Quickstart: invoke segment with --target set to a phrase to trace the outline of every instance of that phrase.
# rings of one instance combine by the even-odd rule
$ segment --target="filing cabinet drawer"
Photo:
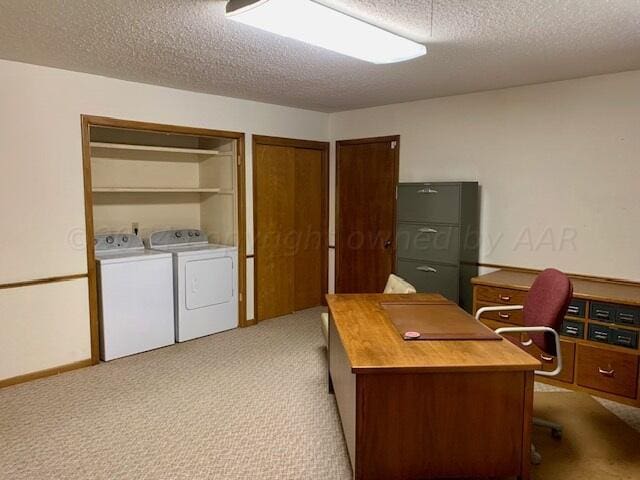
[[[611,329],[605,326],[594,324],[590,324],[588,328],[588,340],[604,343],[609,343],[609,340]]]
[[[478,301],[487,302],[502,305],[524,305],[527,293],[526,291],[508,289],[484,286],[476,286],[475,289]]]
[[[636,398],[638,375],[638,359],[636,355],[613,351],[585,345],[578,345],[576,377],[578,385],[613,394],[624,396],[630,398]]]
[[[583,339],[585,331],[585,326],[584,322],[580,322],[569,320],[564,320],[562,324],[560,334],[566,336],[574,338],[578,338]]]
[[[586,300],[572,299],[570,303],[567,311],[567,315],[583,318],[586,316]]]
[[[460,224],[461,196],[461,185],[447,185],[426,183],[424,184],[404,184],[398,186],[398,222],[414,222],[437,223]]]
[[[628,307],[619,305],[616,310],[616,323],[630,325],[640,325],[640,308]]]
[[[460,228],[457,226],[450,226],[422,224],[399,223],[397,230],[397,257],[406,259],[427,260],[445,263],[458,263],[460,255]]]
[[[628,348],[634,349],[638,349],[638,332],[629,330],[621,329],[610,329],[609,340],[611,344]]]
[[[613,323],[616,317],[616,306],[614,305],[596,302],[592,302],[590,310],[590,318],[594,320]]]
[[[487,312],[482,315],[481,320],[488,320],[507,323],[515,325],[524,325],[523,314],[522,310],[516,310],[512,311],[507,311],[503,312],[499,311]],[[497,306],[479,303],[478,308],[489,306]]]
[[[459,269],[457,266],[445,265],[433,262],[417,261],[412,260],[398,259],[397,264],[397,274],[416,287],[417,292],[432,293],[439,293],[451,300],[457,303],[459,300]]]

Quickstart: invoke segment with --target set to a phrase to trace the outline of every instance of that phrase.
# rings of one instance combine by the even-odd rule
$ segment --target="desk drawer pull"
[[[436,190],[431,188],[431,187],[428,187],[418,190],[418,193],[425,194],[436,194],[439,192]]]
[[[549,363],[553,362],[554,358],[554,357],[546,355],[547,354],[541,354],[540,357],[542,361]]]
[[[499,295],[499,299],[500,301],[504,301],[506,302],[511,301],[511,296],[505,295]]]
[[[500,312],[499,315],[500,318],[505,319],[509,319],[511,316],[511,314],[502,312]]]
[[[598,370],[600,374],[607,377],[612,378],[614,377],[615,371],[614,369],[606,370],[603,369],[599,367]]]
[[[429,266],[418,266],[420,267],[416,267],[416,270],[428,273],[437,273],[437,269],[434,268]]]
[[[424,227],[423,228],[419,228],[418,231],[420,233],[438,233],[438,230],[432,228]]]

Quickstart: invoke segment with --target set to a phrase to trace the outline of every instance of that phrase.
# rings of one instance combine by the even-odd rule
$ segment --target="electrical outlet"
[[[132,225],[132,233],[136,235],[138,235],[139,231],[139,224],[137,222],[133,222]]]

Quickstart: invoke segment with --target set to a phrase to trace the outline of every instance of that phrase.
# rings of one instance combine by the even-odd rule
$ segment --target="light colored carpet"
[[[255,327],[231,331],[50,378],[0,390],[0,479],[25,480],[230,479],[299,479],[346,480],[352,477],[333,396],[326,393],[326,355],[318,317],[321,309],[313,309],[262,323]],[[629,408],[624,415],[640,424],[640,409]],[[537,390],[550,390],[538,383]],[[548,480],[562,478],[551,475]]]
[[[76,479],[80,480],[167,479],[350,479],[350,467],[333,397],[327,393],[324,341],[319,324],[320,309],[313,309],[262,323],[255,327],[231,331],[50,378],[0,390],[0,479],[17,480]]]

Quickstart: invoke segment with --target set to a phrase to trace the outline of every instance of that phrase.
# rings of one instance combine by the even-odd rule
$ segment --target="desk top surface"
[[[577,277],[569,275],[574,288],[574,297],[613,303],[622,303],[640,306],[640,285],[638,284],[616,282],[603,279]],[[472,279],[472,284],[523,290],[528,290],[539,273],[533,272],[527,272],[503,270],[499,270],[494,272],[476,277]]]
[[[414,301],[433,304],[436,309],[451,308],[447,315],[459,315],[471,318],[468,313],[438,294],[411,294],[407,295],[389,294],[340,294],[327,296],[330,313],[354,373],[372,373],[397,372],[412,373],[425,372],[510,371],[534,370],[541,367],[540,363],[533,357],[508,341],[464,340],[460,341],[450,340],[406,341],[401,337],[380,303],[386,303]]]

